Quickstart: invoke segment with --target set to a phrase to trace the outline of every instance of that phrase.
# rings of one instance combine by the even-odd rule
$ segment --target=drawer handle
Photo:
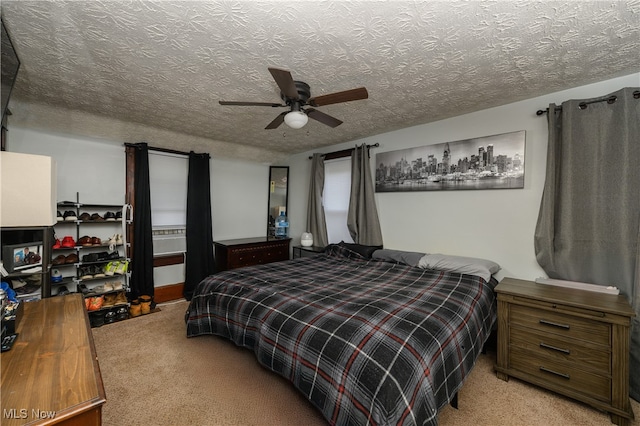
[[[560,352],[565,354],[568,355],[570,354],[570,350],[557,347],[541,342],[539,346],[542,348],[548,349]]]
[[[570,378],[569,374],[560,373],[553,370],[547,368],[543,366],[541,366],[539,367],[540,371],[546,372],[551,374],[556,375],[563,378],[568,380]]]
[[[540,319],[539,322],[540,324],[547,325],[551,326],[568,330],[570,329],[570,326],[565,324],[561,324],[557,323],[542,319]]]

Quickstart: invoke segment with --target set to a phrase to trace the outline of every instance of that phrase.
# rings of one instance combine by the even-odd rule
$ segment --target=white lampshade
[[[298,111],[291,111],[285,115],[284,120],[286,124],[290,127],[294,129],[299,129],[303,127],[307,124],[308,120],[308,116],[304,112]]]
[[[51,157],[10,152],[0,152],[0,227],[28,227],[53,226],[57,221],[56,207],[57,187],[57,180],[55,162]]]

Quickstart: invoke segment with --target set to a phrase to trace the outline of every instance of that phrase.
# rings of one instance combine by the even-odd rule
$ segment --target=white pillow
[[[425,269],[431,269],[455,272],[479,276],[488,282],[492,275],[498,272],[502,268],[496,263],[485,259],[439,254],[427,254],[419,260],[418,267]]]

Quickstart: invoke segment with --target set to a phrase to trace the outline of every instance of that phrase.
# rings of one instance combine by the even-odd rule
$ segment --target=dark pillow
[[[384,249],[374,251],[372,258],[390,262],[400,263],[415,267],[417,267],[421,258],[425,256],[425,253],[417,252],[409,252],[407,251]]]
[[[379,248],[372,246],[367,246],[356,244],[352,244],[341,242],[336,244],[330,244],[325,248],[324,253],[329,255],[353,259],[370,260],[372,253]]]
[[[341,246],[359,254],[366,259],[371,259],[373,254],[377,250],[382,249],[383,245],[377,246],[370,246],[352,243],[346,243],[342,240],[339,244]]]

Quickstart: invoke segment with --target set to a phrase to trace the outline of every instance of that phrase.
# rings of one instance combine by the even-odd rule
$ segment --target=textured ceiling
[[[2,16],[23,64],[9,105],[13,113],[10,123],[53,131],[133,142],[144,140],[155,146],[210,152],[214,155],[272,162],[292,154],[504,104],[640,71],[640,1],[326,1],[2,1]],[[220,106],[218,100],[280,102],[279,89],[266,68],[278,67],[290,70],[294,78],[310,84],[312,97],[365,85],[370,99],[317,108],[345,122],[334,129],[313,120],[298,131],[283,125],[276,130],[264,129],[284,108]]]

